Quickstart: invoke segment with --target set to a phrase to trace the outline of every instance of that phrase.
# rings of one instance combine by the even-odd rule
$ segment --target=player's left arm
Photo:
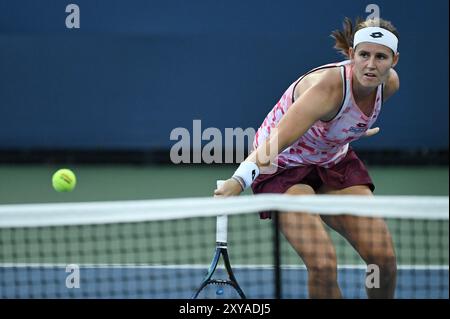
[[[398,91],[400,86],[399,79],[397,72],[392,68],[391,67],[389,77],[384,87],[383,96],[383,103]],[[376,134],[380,131],[379,127],[375,127],[375,128],[368,129],[364,135],[365,137],[369,137],[372,136]]]

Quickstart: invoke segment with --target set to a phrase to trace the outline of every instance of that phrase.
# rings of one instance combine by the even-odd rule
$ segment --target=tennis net
[[[238,282],[247,298],[307,298],[314,294],[326,293],[335,275],[343,298],[364,298],[386,285],[386,273],[395,287],[395,298],[448,298],[448,242],[448,197],[427,197],[377,196],[370,198],[359,196],[327,196],[254,195],[229,198],[198,198],[131,201],[42,204],[0,205],[0,298],[114,298],[189,299],[206,276],[216,245],[216,215],[228,215],[228,247],[231,266]],[[392,237],[395,259],[381,259],[376,257],[391,257],[382,236],[384,230],[374,221],[359,225],[359,229],[352,228],[365,218],[383,218]],[[308,225],[304,216],[317,217],[319,213],[330,243],[311,230],[318,225]],[[362,244],[360,238],[351,244],[333,229],[342,230],[342,220],[348,220],[346,233],[353,237],[364,236],[369,241]],[[229,298],[218,289],[209,292],[201,298]],[[273,211],[272,221],[259,219],[258,212]],[[213,277],[228,277],[224,268],[220,262]],[[302,247],[302,259],[293,247]],[[286,212],[309,212],[291,215],[288,219]]]

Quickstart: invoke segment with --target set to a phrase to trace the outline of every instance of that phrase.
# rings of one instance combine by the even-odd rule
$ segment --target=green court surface
[[[0,165],[0,204],[54,202],[105,201],[140,199],[211,196],[217,179],[226,179],[232,174],[236,167],[232,166],[139,166],[75,165],[69,167],[77,174],[77,188],[71,193],[58,193],[53,190],[51,184],[51,175],[60,167],[44,165]],[[440,195],[449,196],[449,183],[448,167],[368,167],[376,187],[375,194],[384,195]]]
[[[18,165],[14,166],[0,166],[0,204],[94,201],[109,201],[207,196],[212,195],[216,179],[226,179],[236,168],[229,166],[119,166],[84,165],[70,166],[76,173],[78,180],[76,189],[71,193],[56,193],[51,186],[51,175],[59,167],[40,165]],[[205,248],[195,251],[195,256],[191,256],[192,250],[182,248],[183,239],[173,234],[173,229],[184,230],[184,225],[174,221],[149,222],[138,225],[123,225],[118,228],[112,227],[112,231],[121,235],[93,248],[89,242],[76,245],[71,253],[63,242],[78,240],[79,232],[70,228],[57,230],[32,230],[31,236],[48,245],[52,252],[48,254],[26,251],[25,235],[18,232],[16,252],[5,251],[1,262],[11,262],[14,255],[14,262],[65,263],[116,263],[181,264],[190,263],[207,264],[212,256],[215,240],[215,218],[196,219],[190,223],[192,228],[189,246]],[[448,265],[448,222],[428,221],[401,221],[387,221],[393,235],[399,264],[434,265]],[[448,196],[448,167],[370,167],[369,170],[376,185],[376,195],[433,195]],[[230,254],[234,264],[273,264],[271,221],[260,220],[256,214],[229,217],[229,240]],[[361,264],[361,260],[354,251],[340,236],[331,231],[332,240],[337,244],[339,264]],[[300,264],[300,260],[292,249],[283,239],[283,264]],[[93,238],[96,233],[108,233],[110,228],[86,227],[83,233],[86,238]],[[132,233],[144,233],[156,235],[153,241],[137,240]],[[1,232],[3,239],[12,236],[7,229]],[[410,247],[414,247],[414,253],[420,256],[413,255]]]

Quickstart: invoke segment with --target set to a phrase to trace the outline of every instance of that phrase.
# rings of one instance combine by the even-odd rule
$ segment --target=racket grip
[[[218,217],[217,215],[216,226],[216,242],[225,243],[226,245],[227,241],[227,232],[228,216],[226,215],[219,215]],[[221,187],[221,185],[226,181],[222,180],[217,180],[216,185],[217,183],[217,188]]]

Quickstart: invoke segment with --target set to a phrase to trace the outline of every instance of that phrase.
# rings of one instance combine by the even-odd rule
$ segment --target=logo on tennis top
[[[255,179],[256,171],[254,170],[252,170],[252,181]]]
[[[365,132],[367,129],[367,124],[363,123],[357,123],[356,126],[352,126],[348,131],[353,132],[351,133],[359,134]]]
[[[380,32],[374,32],[370,34],[371,37],[376,38],[380,38],[384,36],[384,34]]]

